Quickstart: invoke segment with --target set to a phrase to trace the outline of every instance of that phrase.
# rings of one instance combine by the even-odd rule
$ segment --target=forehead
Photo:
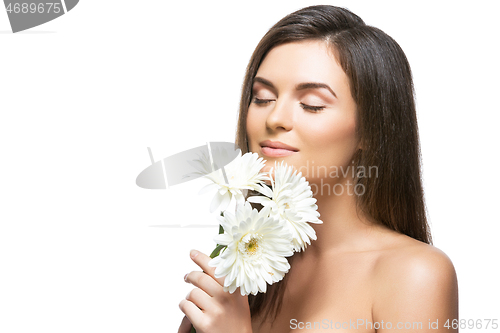
[[[348,84],[347,77],[337,61],[330,46],[324,41],[307,40],[303,41],[288,43],[277,46],[270,50],[262,62],[258,70],[256,75],[272,81],[275,85],[285,87],[302,82],[323,82],[335,86],[338,90],[341,85]]]

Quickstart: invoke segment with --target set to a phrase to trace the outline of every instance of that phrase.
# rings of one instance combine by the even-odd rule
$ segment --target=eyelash
[[[301,107],[305,110],[312,112],[317,112],[322,110],[326,107],[324,106],[312,106],[302,103],[300,103]],[[259,105],[267,104],[268,103],[275,100],[253,98],[253,103]]]
[[[302,107],[304,110],[308,110],[312,112],[318,112],[324,109],[326,107],[324,106],[313,106],[307,105],[303,103],[300,103]]]

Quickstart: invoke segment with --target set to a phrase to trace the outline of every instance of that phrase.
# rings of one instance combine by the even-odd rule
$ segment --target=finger
[[[188,316],[184,316],[182,321],[179,327],[178,332],[179,333],[190,333],[191,331],[192,324],[191,323],[187,317]]]
[[[222,286],[211,276],[206,273],[198,271],[194,271],[187,274],[185,278],[185,281],[192,284],[205,292],[210,296],[214,297],[220,295],[223,290]]]
[[[191,290],[186,297],[186,300],[193,302],[196,306],[202,310],[206,310],[214,307],[215,305],[213,301],[211,296],[201,289],[197,288]]]
[[[187,316],[189,320],[193,325],[195,327],[202,323],[204,314],[195,304],[190,301],[184,299],[179,303],[179,307],[183,313]]]
[[[196,250],[191,250],[190,254],[191,258],[196,264],[202,268],[204,272],[211,276],[213,278],[222,286],[224,285],[224,281],[225,277],[219,278],[215,278],[214,274],[215,272],[215,267],[208,266],[208,262],[212,259],[211,258],[203,253]]]

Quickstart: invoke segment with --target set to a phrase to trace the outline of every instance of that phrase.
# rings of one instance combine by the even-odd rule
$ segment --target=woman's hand
[[[241,296],[238,288],[233,294],[223,291],[223,286],[224,278],[218,279],[214,277],[215,268],[207,265],[211,258],[204,254],[193,249],[190,254],[191,258],[204,272],[193,271],[185,275],[185,281],[196,286],[179,304],[180,309],[186,316],[183,320],[179,329],[178,333],[189,333],[191,328],[190,322],[196,329],[197,333],[230,333],[239,332],[243,333],[252,332],[250,311],[248,301],[248,296]]]

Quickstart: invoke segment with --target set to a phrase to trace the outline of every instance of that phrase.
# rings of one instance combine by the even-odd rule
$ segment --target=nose
[[[293,128],[293,108],[290,103],[285,100],[284,98],[280,99],[278,98],[274,104],[274,107],[268,115],[266,121],[266,125],[268,129],[273,130],[283,130],[288,131]]]

